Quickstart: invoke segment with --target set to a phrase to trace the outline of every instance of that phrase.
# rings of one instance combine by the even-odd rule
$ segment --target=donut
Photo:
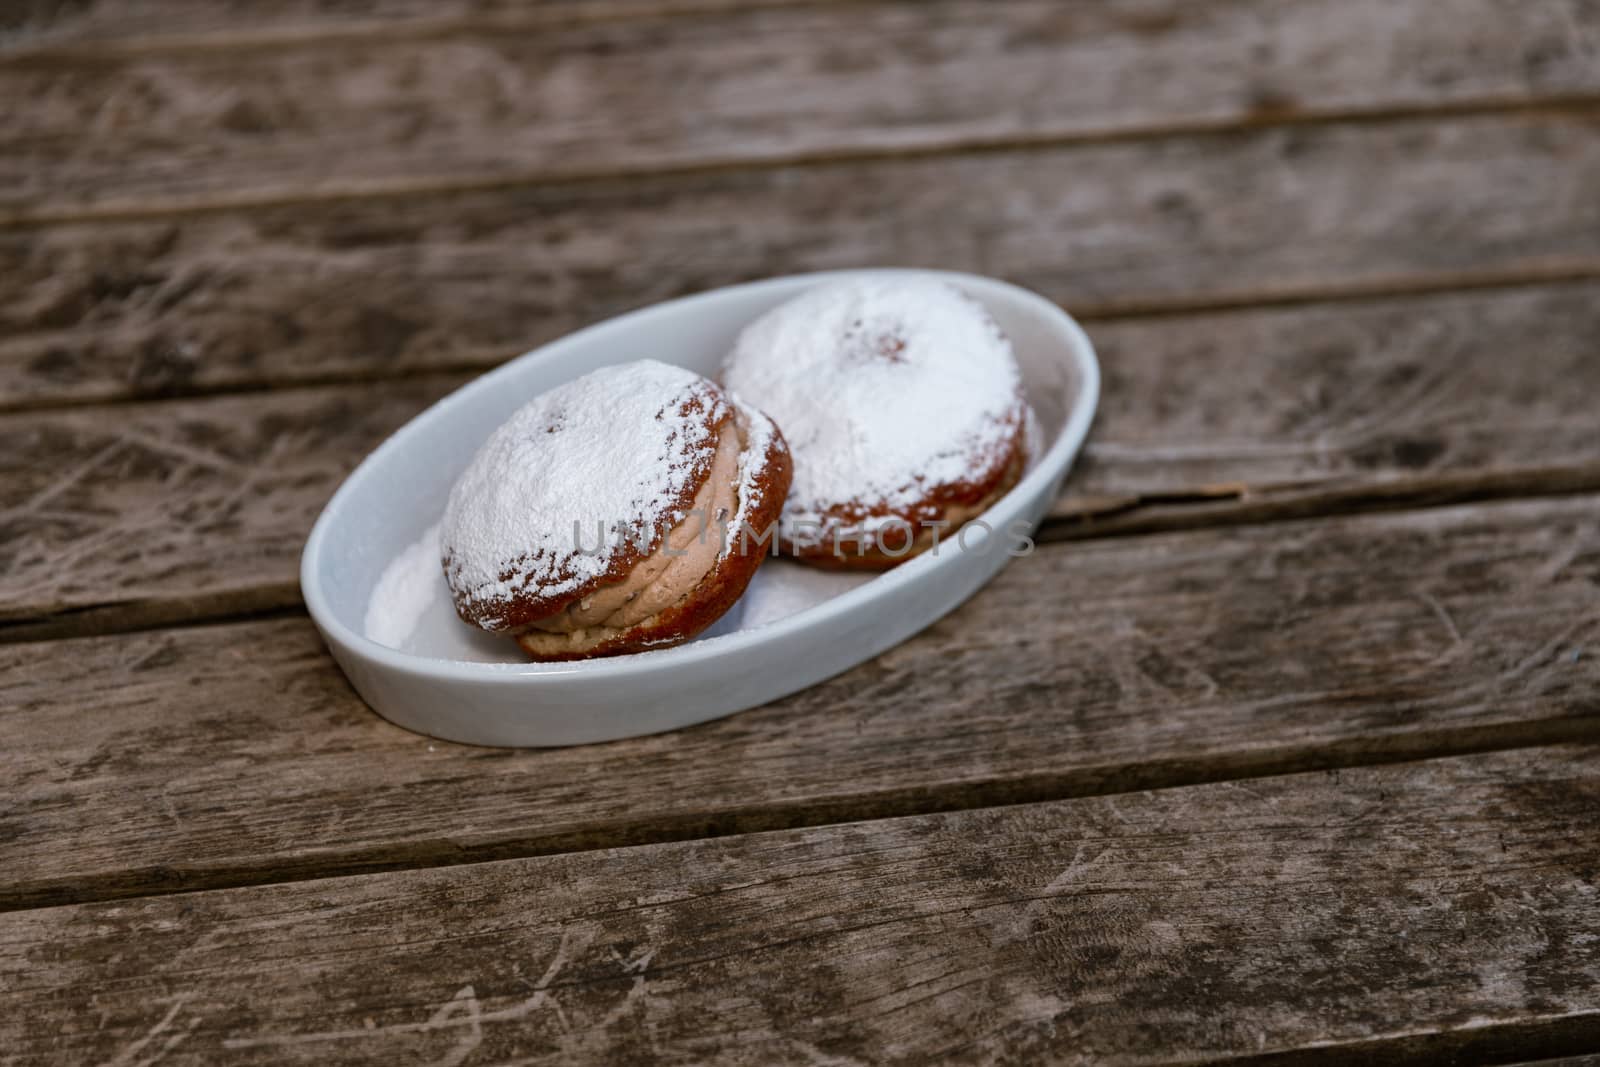
[[[452,488],[440,527],[441,561],[457,614],[468,624],[513,638],[533,661],[573,660],[622,654],[681,644],[711,624],[738,599],[771,545],[737,532],[768,529],[776,522],[791,479],[791,462],[783,436],[763,413],[732,398],[716,383],[679,367],[646,360],[599,369],[534,398],[491,434]]]
[[[793,454],[794,475],[777,529],[783,552],[809,564],[838,569],[887,569],[957,536],[961,526],[985,510],[1019,481],[1027,462],[1026,407],[1011,342],[980,303],[944,280],[924,275],[884,273],[823,283],[760,317],[743,330],[723,364],[722,381],[730,390],[770,414],[782,428]]]

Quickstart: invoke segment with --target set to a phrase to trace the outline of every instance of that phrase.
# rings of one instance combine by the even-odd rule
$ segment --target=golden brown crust
[[[615,631],[596,642],[592,640],[577,644],[565,635],[530,630],[517,640],[529,658],[542,662],[570,661],[626,654],[681,644],[710,626],[738,600],[763,560],[767,546],[750,542],[747,552],[734,531],[729,549],[719,556],[711,571],[683,598],[642,623]],[[745,520],[750,529],[761,531],[776,523],[792,478],[792,461],[783,436],[773,427],[762,455],[754,459],[751,483],[755,488],[746,507]],[[741,443],[748,439],[742,413],[729,421],[729,429],[740,434]]]
[[[878,571],[890,569],[929,550],[936,544],[956,539],[961,525],[983,513],[1019,482],[1027,464],[1026,409],[1020,402],[1015,414],[1007,420],[1015,425],[1007,446],[964,482],[937,488],[910,508],[901,510],[871,509],[854,503],[832,509],[823,516],[841,531],[837,541],[826,535],[819,543],[782,538],[781,549],[786,556],[822,569],[856,571]],[[900,519],[916,533],[909,552],[884,552],[875,538],[849,537],[846,533],[869,519]],[[882,535],[882,541],[895,551],[903,546],[906,526],[896,526]]]

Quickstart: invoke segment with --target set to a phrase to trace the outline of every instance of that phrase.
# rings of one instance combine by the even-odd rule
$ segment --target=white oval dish
[[[714,376],[738,332],[759,315],[820,282],[862,271],[801,274],[726,288],[632,312],[538,348],[474,380],[410,421],[373,452],[340,487],[315,524],[302,556],[301,583],[308,610],[340,666],[364,700],[392,723],[443,739],[496,746],[560,746],[610,740],[686,727],[777,699],[866,661],[934,622],[974,593],[1011,559],[1003,533],[1020,521],[1031,530],[1050,506],[1089,429],[1099,394],[1099,369],[1091,344],[1075,321],[1044,298],[1010,284],[976,275],[930,271],[981,301],[1013,341],[1039,434],[1037,454],[1021,482],[981,517],[997,536],[968,536],[871,578],[820,573],[783,560],[765,563],[741,602],[697,640],[675,648],[572,663],[536,664],[523,661],[513,642],[478,634],[454,618],[441,572],[438,594],[402,648],[392,648],[366,637],[365,618],[372,592],[387,565],[437,522],[450,488],[489,433],[530,398],[596,367],[649,357]]]

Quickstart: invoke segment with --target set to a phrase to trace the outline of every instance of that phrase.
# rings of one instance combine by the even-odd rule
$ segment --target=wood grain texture
[[[1600,497],[1588,497],[1040,547],[947,619],[874,661],[776,704],[689,730],[613,744],[544,752],[480,749],[438,742],[387,726],[353,696],[307,622],[296,619],[0,647],[0,678],[8,678],[6,772],[11,803],[0,814],[0,905],[24,905],[518,855],[1135,788],[1600,735]]]
[[[684,293],[775,274],[876,264],[940,267],[1006,276],[1088,316],[1423,289],[1600,270],[1600,117],[1556,116],[1282,130],[1174,141],[515,190],[398,202],[319,204],[185,218],[0,232],[0,406],[20,406],[482,368],[589,322]]]
[[[1216,523],[1400,504],[1600,488],[1600,436],[1591,399],[1600,393],[1600,362],[1593,359],[1593,339],[1600,330],[1600,282],[1285,309],[1237,311],[1095,325],[1107,379],[1098,424],[1055,516],[1071,523],[1048,536],[1128,532],[1142,524]],[[0,631],[15,638],[121,629],[296,605],[299,552],[316,515],[346,473],[389,432],[464,379],[436,375],[412,380],[131,405],[0,417]]]
[[[29,103],[6,111],[0,131],[0,222],[501,184],[684,168],[692,169],[1211,128],[1245,122],[1475,106],[1517,106],[1549,97],[1594,101],[1600,90],[1593,40],[1600,32],[1600,6],[1590,2],[1515,4],[1486,0],[1239,0],[1203,5],[1171,0],[1062,5],[1051,0],[931,0],[912,4],[831,4],[421,40],[303,42],[293,49],[207,50],[78,58],[0,57],[0,97]]]
[[[1095,437],[1073,478],[1076,495],[1125,492],[1175,496],[1233,484],[1251,488],[1374,479],[1423,471],[1481,471],[1600,460],[1600,425],[1588,398],[1600,395],[1595,339],[1600,328],[1600,281],[1570,285],[1100,323],[1091,327],[1103,369],[1103,406]]]
[[[447,0],[362,0],[358,5],[343,0],[13,0],[0,10],[0,57],[24,55],[30,60],[191,49],[255,48],[329,43],[333,39],[424,38],[451,35],[526,32],[579,23],[628,18],[716,13],[755,7],[810,6],[853,0]]]
[[[117,409],[110,417],[98,409],[0,420],[0,571],[4,592],[0,620],[19,620],[112,604],[138,620],[161,621],[228,611],[256,610],[298,604],[298,557],[315,516],[342,478],[391,431],[461,381],[422,379],[386,388],[381,396],[359,389],[289,390],[272,394]]]
[[[1600,915],[1592,815],[1600,801],[1600,749],[1565,747],[529,860],[29,912],[0,916],[0,1034],[10,1049],[81,1062],[159,1053],[163,1063],[557,1063],[588,1062],[1157,1064],[1301,1052],[1300,1063],[1476,1061],[1512,1027],[1528,1055],[1595,1038],[1600,1012]]]

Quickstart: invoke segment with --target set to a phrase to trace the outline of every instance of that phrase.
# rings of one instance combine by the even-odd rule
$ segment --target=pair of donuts
[[[1011,344],[979,303],[946,282],[919,275],[866,275],[818,286],[749,324],[724,362],[721,385],[682,368],[645,360],[600,369],[537,397],[492,433],[451,491],[441,527],[442,564],[457,612],[466,623],[514,638],[531,660],[559,661],[623,654],[682,643],[706,628],[739,599],[765,555],[780,553],[811,565],[839,569],[885,569],[921,553],[986,509],[1020,479],[1026,459],[1025,407]]]

